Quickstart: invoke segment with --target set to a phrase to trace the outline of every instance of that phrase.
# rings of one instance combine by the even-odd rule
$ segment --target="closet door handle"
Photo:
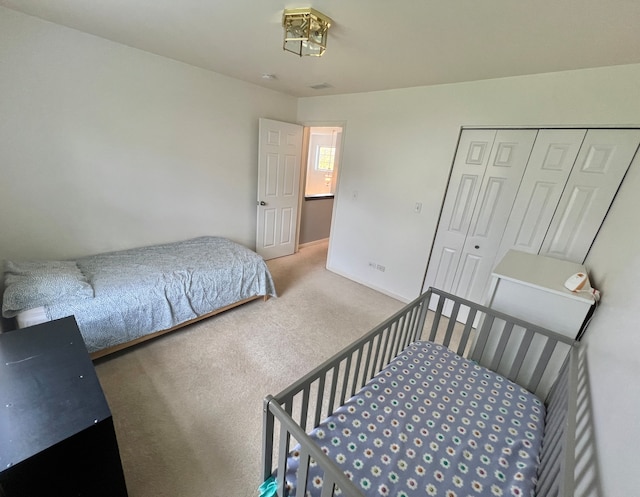
[[[475,249],[479,249],[481,247],[479,245],[475,245],[474,247]]]
[[[268,204],[264,201],[260,201],[259,200],[258,205],[262,206],[266,206]]]

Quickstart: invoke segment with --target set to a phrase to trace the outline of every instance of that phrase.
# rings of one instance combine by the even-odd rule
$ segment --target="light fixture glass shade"
[[[312,8],[303,8],[301,9],[285,9],[283,16],[284,38],[283,50],[302,56],[322,56],[326,49],[327,41],[327,34],[332,21],[331,19]]]

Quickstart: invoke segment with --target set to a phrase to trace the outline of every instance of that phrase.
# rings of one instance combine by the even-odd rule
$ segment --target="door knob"
[[[263,206],[264,206],[268,204],[264,201],[260,201],[259,200],[258,205]]]

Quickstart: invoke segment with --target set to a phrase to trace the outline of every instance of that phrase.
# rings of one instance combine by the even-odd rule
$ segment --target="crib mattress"
[[[322,449],[366,495],[407,497],[412,496],[534,496],[539,452],[543,434],[545,410],[543,403],[527,390],[497,374],[455,354],[445,347],[429,342],[414,342],[344,405],[309,434]],[[291,495],[298,495],[292,483],[299,464],[299,452],[294,448],[288,461],[286,479]],[[311,461],[307,495],[320,495],[322,480],[318,467]]]

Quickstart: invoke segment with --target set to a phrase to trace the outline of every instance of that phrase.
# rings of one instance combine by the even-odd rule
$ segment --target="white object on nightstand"
[[[510,249],[493,271],[490,285],[485,304],[492,309],[507,313],[572,338],[576,338],[595,302],[594,297],[590,290],[590,285],[585,267],[579,264],[544,256],[517,251]],[[583,291],[571,291],[566,287],[565,283],[578,288],[580,284],[578,274],[585,275],[582,284]]]

